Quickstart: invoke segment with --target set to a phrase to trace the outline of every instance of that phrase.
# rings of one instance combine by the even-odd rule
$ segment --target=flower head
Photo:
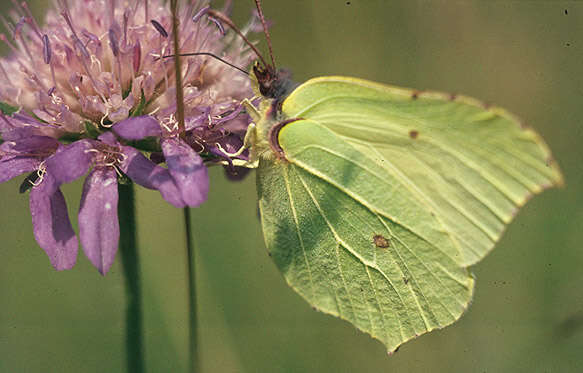
[[[69,221],[65,200],[59,186],[86,175],[79,215],[79,234],[84,252],[102,274],[107,272],[115,257],[119,235],[117,215],[117,179],[124,174],[143,187],[158,190],[164,199],[178,207],[197,206],[206,200],[208,189],[207,163],[232,163],[226,152],[233,153],[240,147],[249,119],[242,109],[241,101],[252,96],[251,82],[247,76],[208,55],[183,58],[182,69],[186,132],[181,134],[176,119],[176,93],[170,9],[161,0],[137,1],[131,4],[102,0],[81,0],[69,3],[61,1],[57,10],[49,10],[43,28],[32,17],[26,5],[22,4],[12,16],[12,37],[0,36],[12,48],[12,55],[0,61],[0,100],[3,108],[15,108],[0,116],[0,133],[4,142],[0,146],[0,183],[26,173],[21,190],[30,189],[30,205],[36,241],[45,250],[56,270],[69,269],[75,264],[78,247],[77,239]],[[219,56],[237,66],[247,66],[252,57],[242,41],[210,17],[203,17],[208,7],[203,1],[192,1],[184,10],[180,22],[180,52],[206,52]],[[253,19],[246,30],[256,26]]]

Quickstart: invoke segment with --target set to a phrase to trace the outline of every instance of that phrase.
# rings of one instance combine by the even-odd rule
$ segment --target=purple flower
[[[26,173],[21,190],[30,190],[30,206],[35,237],[56,270],[71,269],[77,260],[78,241],[69,219],[61,185],[86,176],[78,216],[80,241],[85,254],[101,274],[107,273],[115,258],[119,236],[117,183],[120,176],[126,176],[143,187],[158,190],[163,198],[176,207],[197,207],[206,200],[209,187],[207,165],[222,164],[232,173],[237,170],[225,152],[234,153],[240,146],[250,119],[242,110],[241,101],[252,96],[251,82],[246,75],[208,56],[184,57],[182,67],[186,127],[187,133],[179,133],[176,119],[176,88],[174,84],[174,63],[166,56],[174,54],[171,33],[171,12],[162,0],[132,3],[80,0],[48,13],[43,28],[34,21],[25,3],[20,5],[12,17],[14,25],[12,39],[3,38],[13,51],[10,57],[0,60],[0,103],[16,108],[16,113],[0,115],[0,183]],[[216,22],[204,17],[206,2],[194,1],[185,10],[181,25],[181,52],[205,51],[217,55],[244,69],[252,60],[251,52],[233,32],[217,27]],[[254,18],[246,30],[254,29],[257,22]],[[239,158],[245,160],[248,154],[244,153]]]

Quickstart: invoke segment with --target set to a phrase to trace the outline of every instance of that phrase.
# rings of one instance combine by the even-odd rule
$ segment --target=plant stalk
[[[191,226],[191,216],[189,208],[184,208],[185,238],[187,253],[187,266],[188,286],[189,308],[189,350],[190,354],[189,365],[189,372],[194,373],[199,372],[200,364],[198,349],[198,337],[197,314],[196,283],[195,260],[194,243],[193,234]]]
[[[126,340],[127,372],[132,373],[141,373],[145,372],[145,368],[143,348],[143,318],[141,305],[142,299],[137,242],[134,193],[133,184],[125,185],[118,185],[119,194],[118,211],[118,215],[120,223],[120,236],[119,247],[125,281],[127,302],[126,309]]]

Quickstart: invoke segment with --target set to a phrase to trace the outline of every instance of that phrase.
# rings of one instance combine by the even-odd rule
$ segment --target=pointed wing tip
[[[562,188],[566,187],[566,184],[564,176],[560,168],[555,160],[553,159],[551,157],[547,163],[552,169],[553,173],[553,179],[551,184],[543,187],[543,189],[548,189],[553,187]]]

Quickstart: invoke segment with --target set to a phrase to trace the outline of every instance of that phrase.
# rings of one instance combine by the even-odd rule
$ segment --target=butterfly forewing
[[[473,99],[437,93],[419,93],[356,79],[332,77],[311,80],[294,91],[283,103],[283,115],[309,119],[331,130],[363,158],[350,160],[376,169],[375,173],[389,185],[374,183],[362,189],[363,198],[369,200],[379,197],[386,203],[382,208],[387,214],[413,231],[426,230],[424,215],[430,214],[460,253],[459,264],[466,266],[477,262],[492,248],[518,209],[532,195],[550,186],[563,183],[560,172],[552,160],[546,145],[534,131],[520,126],[517,120],[500,108],[488,108]],[[452,250],[433,240],[447,252]],[[411,224],[411,215],[416,220]]]

